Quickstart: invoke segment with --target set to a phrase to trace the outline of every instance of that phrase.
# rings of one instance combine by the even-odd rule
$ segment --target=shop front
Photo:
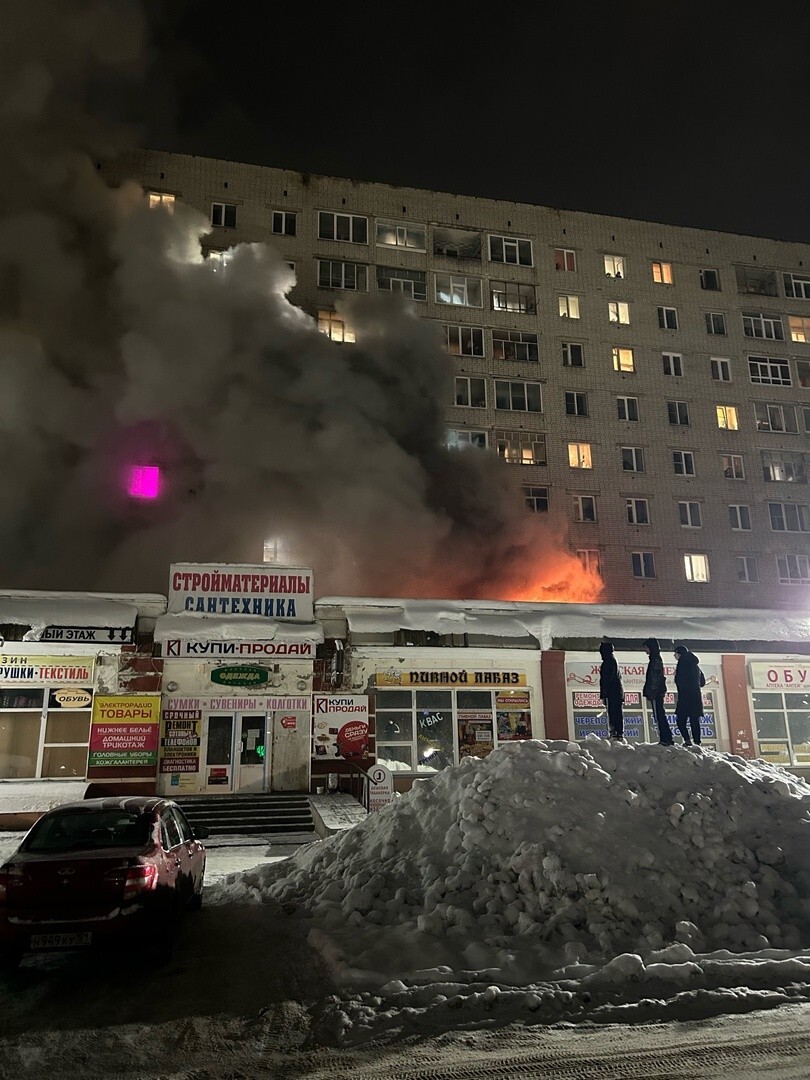
[[[803,775],[810,774],[810,662],[793,659],[748,657],[748,676],[750,699],[759,756],[766,761],[790,767]]]

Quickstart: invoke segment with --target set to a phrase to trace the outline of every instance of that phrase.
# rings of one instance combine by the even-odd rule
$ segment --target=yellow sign
[[[790,759],[787,744],[782,742],[760,742],[759,747],[761,758],[767,761],[779,764],[790,764]]]
[[[75,683],[82,684],[92,684],[95,658],[91,656],[54,656],[10,654],[0,651],[0,685],[10,685],[53,683],[60,685]]]
[[[408,687],[412,686],[442,688],[460,687],[465,688],[486,688],[514,686],[527,686],[527,679],[525,673],[514,671],[486,670],[429,670],[389,671],[377,673],[375,677],[375,686],[380,687]]]

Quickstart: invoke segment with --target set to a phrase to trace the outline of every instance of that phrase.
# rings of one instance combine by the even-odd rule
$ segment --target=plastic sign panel
[[[160,696],[154,695],[99,696],[94,699],[91,726],[88,765],[92,767],[139,767],[156,765],[160,708]]]
[[[79,656],[52,656],[0,653],[0,685],[40,684],[44,683],[71,684],[91,684],[93,680],[95,657]]]
[[[394,797],[393,774],[387,767],[381,764],[376,764],[368,770],[369,784],[369,803],[368,808],[369,812],[376,812],[392,802]]]
[[[285,568],[272,565],[179,563],[171,565],[168,604],[168,613],[186,612],[203,615],[226,617],[250,616],[298,622],[312,622],[314,617],[313,570],[304,568]]]
[[[314,694],[312,700],[313,726],[313,739],[312,756],[317,760],[364,758],[368,756],[369,726],[369,700],[367,695],[336,695]]]

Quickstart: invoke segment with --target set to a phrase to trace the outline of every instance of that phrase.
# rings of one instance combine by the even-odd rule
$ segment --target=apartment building
[[[297,283],[289,298],[317,319],[319,328],[335,341],[352,342],[353,330],[335,312],[335,299],[350,292],[396,291],[410,297],[420,314],[438,324],[455,368],[455,397],[446,403],[449,446],[498,454],[521,471],[528,513],[562,512],[569,523],[569,543],[587,565],[599,566],[608,603],[806,609],[810,595],[810,492],[807,482],[810,423],[810,246],[806,245],[296,172],[142,149],[99,167],[110,184],[136,179],[154,205],[180,199],[208,215],[213,228],[204,245],[212,258],[241,242],[270,242],[295,268]]]

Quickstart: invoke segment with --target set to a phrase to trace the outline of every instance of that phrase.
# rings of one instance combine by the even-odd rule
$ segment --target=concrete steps
[[[180,806],[192,825],[201,825],[208,828],[210,836],[266,836],[295,833],[312,833],[315,827],[307,794],[263,793],[259,794],[183,796],[173,800]]]

